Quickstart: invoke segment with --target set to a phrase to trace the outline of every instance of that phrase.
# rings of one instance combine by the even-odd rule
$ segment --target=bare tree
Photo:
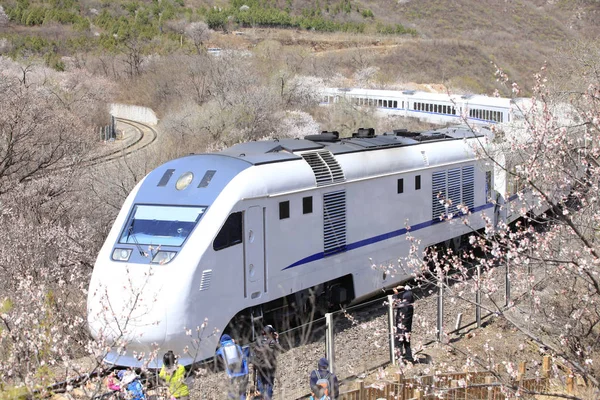
[[[213,32],[208,26],[205,22],[194,22],[185,28],[185,34],[191,39],[193,44],[196,49],[198,54],[201,54],[204,50],[204,44],[209,41]]]
[[[122,51],[125,57],[123,61],[127,67],[127,75],[131,78],[141,75],[142,71],[142,65],[144,58],[144,51],[145,41],[135,34],[130,34],[124,41],[122,45]]]

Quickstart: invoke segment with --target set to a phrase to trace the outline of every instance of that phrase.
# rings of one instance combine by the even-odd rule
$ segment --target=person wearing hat
[[[272,325],[267,325],[263,328],[262,335],[262,339],[258,341],[253,352],[253,364],[256,381],[256,387],[260,393],[260,399],[270,400],[273,395],[273,389],[277,364],[277,354],[279,347],[278,335]]]
[[[310,375],[310,385],[311,391],[315,400],[319,400],[324,398],[335,399],[339,397],[339,384],[337,376],[333,373],[329,371],[329,361],[324,357],[319,360],[317,369],[312,371]],[[322,394],[319,387],[324,379],[328,384],[326,393]]]
[[[402,287],[399,286],[393,289],[395,300],[394,305],[396,309],[396,316],[395,320],[396,326],[396,344],[395,342],[396,348],[400,351],[400,355],[403,360],[409,362],[414,362],[410,345],[414,307],[414,297],[410,286],[406,285],[401,293]]]

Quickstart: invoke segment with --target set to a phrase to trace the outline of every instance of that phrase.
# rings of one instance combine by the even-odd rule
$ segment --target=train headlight
[[[178,190],[182,190],[188,187],[191,183],[193,179],[193,173],[191,172],[185,172],[185,173],[181,175],[178,179],[176,183],[176,189]]]
[[[169,262],[175,257],[176,253],[177,252],[167,251],[158,251],[154,256],[151,262],[157,264],[165,264]]]
[[[112,254],[112,259],[116,261],[128,261],[131,255],[132,251],[131,249],[115,248]]]

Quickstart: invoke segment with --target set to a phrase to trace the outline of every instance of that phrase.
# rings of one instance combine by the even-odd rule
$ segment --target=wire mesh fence
[[[361,379],[378,368],[394,362],[399,363],[400,346],[394,341],[397,311],[390,306],[391,296],[383,295],[374,299],[320,316],[297,316],[297,324],[289,323],[290,329],[279,332],[279,339],[282,351],[279,355],[274,394],[276,399],[294,399],[307,398],[310,392],[309,378],[311,371],[317,369],[319,359],[324,356],[330,361],[330,367],[341,380]],[[476,327],[478,312],[482,322],[493,311],[503,307],[509,294],[517,295],[524,293],[522,288],[511,293],[506,290],[506,270],[501,266],[480,277],[481,286],[463,284],[465,279],[477,281],[477,274],[475,270],[465,278],[447,278],[441,286],[433,282],[412,288],[415,299],[411,338],[412,353],[417,362],[427,362],[427,347],[438,341],[446,342],[455,333]],[[406,382],[394,384],[401,386],[385,393],[374,387],[365,389],[373,396],[385,397],[401,390],[407,397],[413,388]],[[492,286],[496,289],[492,292],[486,289]],[[447,388],[448,393],[459,393]],[[482,305],[478,311],[477,302]],[[494,284],[486,286],[486,281]],[[254,385],[250,379],[250,388]]]
[[[389,344],[389,332],[387,320],[387,298],[379,298],[369,302],[337,312],[333,314],[333,336],[334,366],[335,372],[341,376],[354,376],[379,366],[390,361]],[[364,340],[367,335],[370,340]],[[369,335],[361,334],[365,332]]]

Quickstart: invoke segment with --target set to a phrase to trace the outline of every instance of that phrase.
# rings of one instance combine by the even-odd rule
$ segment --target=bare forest
[[[549,208],[541,215],[526,213],[524,208],[510,211],[523,214],[517,225],[495,226],[491,215],[486,230],[472,233],[467,249],[425,249],[415,240],[410,255],[400,255],[397,266],[373,266],[392,274],[405,267],[415,271],[415,284],[422,288],[443,286],[455,307],[472,305],[475,290],[481,290],[485,312],[493,314],[478,341],[445,336],[433,349],[420,349],[439,360],[432,366],[382,368],[369,378],[375,383],[399,374],[409,376],[469,370],[492,371],[507,397],[600,399],[600,246],[597,241],[600,223],[600,49],[598,45],[598,3],[590,1],[507,1],[496,11],[497,1],[468,2],[400,1],[392,7],[381,2],[289,3],[288,15],[268,14],[269,27],[248,20],[233,0],[230,16],[225,5],[193,1],[153,2],[57,1],[39,2],[0,1],[0,399],[52,396],[49,384],[102,370],[101,358],[113,343],[95,342],[88,332],[86,305],[88,285],[96,257],[126,196],[147,173],[164,162],[187,154],[217,151],[244,141],[289,137],[298,138],[332,129],[347,137],[362,127],[373,127],[378,134],[398,127],[424,131],[431,126],[414,120],[376,115],[375,111],[344,104],[326,108],[319,105],[321,87],[349,87],[421,90],[533,98],[534,107],[517,130],[497,128],[494,141],[481,148],[481,164],[507,169],[525,204]],[[103,141],[98,129],[109,124],[111,102],[149,107],[158,115],[157,142],[136,152],[124,152],[121,140]],[[527,392],[515,384],[518,361],[531,361],[546,354],[581,382],[581,390],[568,394],[560,378],[548,390]],[[298,349],[289,350],[282,368],[312,368],[321,349],[305,348],[315,358],[306,363]],[[101,379],[94,379],[81,389],[67,388],[69,398],[93,398],[105,392]],[[504,289],[499,270],[510,264],[512,298],[507,305],[498,299]],[[348,323],[359,331],[356,347],[379,340],[348,317]],[[418,315],[420,332],[435,330],[434,314]],[[305,382],[289,381],[289,392],[304,394]],[[369,375],[357,366],[347,366],[349,376]],[[221,398],[216,383],[203,398]],[[196,383],[216,381],[201,370]],[[467,211],[452,223],[470,224]],[[451,11],[438,8],[441,3],[452,3]],[[197,334],[213,334],[203,325]],[[451,19],[454,32],[445,36]],[[206,50],[219,47],[218,56]]]

